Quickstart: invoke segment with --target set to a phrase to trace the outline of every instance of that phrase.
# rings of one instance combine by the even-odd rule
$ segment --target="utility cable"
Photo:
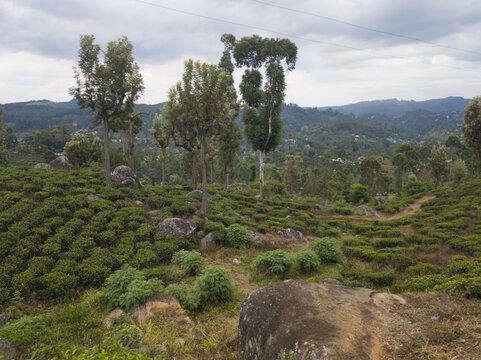
[[[334,22],[349,26],[367,31],[374,32],[386,35],[405,39],[422,43],[428,44],[432,46],[474,54],[481,55],[481,53],[473,50],[465,49],[452,46],[443,45],[438,43],[432,42],[415,37],[410,36],[377,29],[368,27],[331,17],[326,16],[311,12],[299,10],[287,7],[258,0],[251,0],[253,2],[280,9],[301,14],[315,17]]]
[[[145,0],[133,0],[133,1],[147,5],[156,7],[175,12],[212,21],[224,23],[241,27],[257,30],[268,32],[279,35],[308,42],[322,44],[336,47],[365,52],[376,53],[387,58],[409,60],[409,58],[405,57],[392,55],[383,53],[370,49],[361,48],[353,46],[336,43],[294,35],[262,27],[240,23],[215,17],[204,15],[167,6]],[[479,71],[471,69],[467,69],[454,66],[439,64],[431,64],[430,65],[453,69],[463,71],[477,73],[481,73],[481,70]]]

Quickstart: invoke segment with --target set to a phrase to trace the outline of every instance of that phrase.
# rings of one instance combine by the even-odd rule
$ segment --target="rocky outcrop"
[[[263,248],[272,248],[274,245],[273,241],[269,239],[264,235],[250,230],[247,231],[250,240],[254,245]]]
[[[160,294],[155,296],[149,300],[144,304],[137,307],[133,309],[129,312],[129,316],[135,319],[138,323],[142,323],[152,317],[159,316],[169,313],[174,312],[183,314],[182,308],[177,299],[170,295],[164,294]],[[184,321],[190,325],[191,323],[190,319],[186,315]]]
[[[152,220],[158,216],[162,215],[162,211],[161,209],[158,209],[154,210],[148,211],[147,216],[149,218]]]
[[[51,168],[50,164],[46,163],[39,163],[35,165],[34,164],[34,168],[49,169]]]
[[[16,350],[7,343],[1,335],[0,336],[0,359],[4,359],[7,360],[12,359],[16,359],[17,354],[18,355]]]
[[[122,186],[132,186],[137,188],[141,188],[140,183],[136,175],[133,170],[129,167],[124,165],[120,165],[113,170],[111,174],[111,180],[115,183]]]
[[[157,227],[156,232],[161,233],[168,236],[174,236],[178,238],[183,238],[191,236],[195,232],[196,228],[196,224],[189,220],[178,218],[168,218],[159,223]]]
[[[289,280],[262,288],[254,292],[246,298],[241,307],[238,335],[239,360],[276,360],[281,350],[293,350],[299,360],[376,360],[382,358],[381,338],[390,309],[406,303],[401,296],[381,293],[365,288],[354,288],[331,284],[320,284]]]
[[[287,228],[285,232],[285,235],[286,237],[291,239],[296,242],[302,242],[303,240],[303,236],[302,232],[298,231],[295,230],[291,228]]]
[[[198,195],[202,196],[203,192],[200,190],[197,189],[193,190],[187,194],[188,197],[192,197],[193,196]]]
[[[365,214],[365,216],[372,218],[381,218],[382,216],[375,210],[365,205],[362,205],[357,207],[357,209],[361,211]]]
[[[126,315],[124,311],[120,308],[117,308],[113,310],[103,319],[102,324],[102,326],[108,328],[112,326],[116,320],[122,316],[124,316]]]
[[[388,196],[384,195],[376,195],[375,200],[376,205],[380,206],[381,205],[385,205],[388,201],[389,200]]]
[[[63,155],[60,156],[53,160],[49,163],[50,167],[53,168],[63,170],[71,170],[71,166],[67,157]]]
[[[200,242],[200,246],[201,248],[205,248],[208,247],[213,246],[214,242],[212,237],[212,233],[209,233],[203,237],[202,238]]]

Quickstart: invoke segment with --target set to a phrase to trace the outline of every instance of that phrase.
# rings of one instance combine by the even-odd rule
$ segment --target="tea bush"
[[[229,301],[234,298],[234,284],[231,275],[227,269],[217,266],[209,266],[204,270],[195,283],[195,289],[198,295],[200,305],[211,304],[217,304]]]
[[[306,249],[299,251],[296,255],[296,260],[300,270],[307,273],[308,272],[316,271],[319,267],[320,263],[319,259],[316,254],[312,251]]]
[[[194,250],[190,251],[185,250],[181,250],[173,255],[172,262],[175,264],[179,264],[183,267],[186,274],[191,275],[199,275],[205,266],[207,262],[201,255],[201,254]]]
[[[229,246],[234,248],[241,249],[245,249],[250,239],[246,229],[238,224],[233,224],[228,227],[226,235],[226,239]]]
[[[282,250],[278,249],[277,250],[269,251],[262,254],[258,256],[254,261],[253,265],[255,269],[259,272],[264,272],[274,274],[281,274],[285,273],[291,268],[292,262],[290,255],[286,252]]]
[[[185,309],[191,311],[197,310],[200,304],[200,300],[198,294],[194,291],[187,285],[183,283],[177,283],[169,285],[165,288],[165,293],[171,295],[177,299],[184,310]]]
[[[316,253],[322,265],[323,264],[337,263],[341,261],[341,257],[342,255],[339,244],[335,238],[329,238],[318,238],[313,241],[311,245],[311,249]]]

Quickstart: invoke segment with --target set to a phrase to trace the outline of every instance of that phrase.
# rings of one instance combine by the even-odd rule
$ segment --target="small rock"
[[[338,280],[333,278],[326,278],[322,280],[321,283],[326,284],[340,285],[342,283]]]
[[[274,244],[272,240],[268,239],[265,235],[249,230],[247,232],[249,236],[250,241],[256,245],[261,247],[264,248],[272,248]]]
[[[178,338],[174,340],[174,344],[179,346],[183,346],[185,344],[186,340],[183,338]]]
[[[376,195],[375,199],[376,205],[380,206],[381,205],[385,205],[388,201],[389,200],[388,196],[382,195]]]
[[[431,316],[431,320],[436,321],[440,320],[439,319],[439,317],[437,316]]]
[[[142,201],[136,200],[135,203],[136,206],[142,207],[144,204]]]
[[[200,242],[200,246],[201,248],[205,248],[209,246],[213,245],[214,241],[213,243],[212,233],[209,233],[202,238]]]
[[[93,194],[89,194],[87,197],[87,199],[92,201],[94,200],[98,200],[101,198],[98,196]]]
[[[289,228],[287,228],[285,232],[285,235],[293,240],[298,242],[302,242],[303,240],[303,234],[299,231]]]
[[[147,216],[151,219],[153,219],[158,216],[162,215],[162,210],[158,209],[156,210],[152,210],[147,213]]]
[[[362,206],[358,206],[357,209],[363,212],[367,217],[374,218],[381,218],[382,216],[375,210],[365,205],[360,205]]]
[[[49,169],[51,168],[50,164],[46,163],[39,163],[35,165],[34,164],[34,168]]]
[[[15,359],[17,355],[17,351],[7,343],[1,335],[0,336],[0,359],[6,359],[4,360],[11,359]]]
[[[144,345],[143,345],[137,350],[142,353],[146,353],[150,351],[149,347],[148,347]]]
[[[233,261],[234,264],[239,265],[241,264],[241,260],[240,260],[236,258],[234,258]]]
[[[191,197],[195,195],[199,195],[202,196],[203,192],[201,190],[197,189],[196,189],[192,191],[187,194],[188,197]]]
[[[102,322],[102,326],[107,328],[111,327],[114,323],[116,319],[126,314],[125,313],[121,308],[116,308],[108,314],[106,318],[104,318]]]

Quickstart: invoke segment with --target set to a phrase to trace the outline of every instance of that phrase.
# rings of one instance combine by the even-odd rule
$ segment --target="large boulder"
[[[0,334],[0,359],[4,359],[7,360],[12,359],[16,359],[17,354],[18,355],[16,350],[6,342],[2,336]]]
[[[36,163],[38,164],[34,165],[34,168],[49,169],[51,168],[50,164],[46,163]]]
[[[379,206],[384,205],[389,201],[389,197],[387,195],[383,195],[377,194],[375,198],[375,204]]]
[[[287,228],[285,232],[285,236],[290,239],[291,239],[296,242],[302,242],[303,240],[303,236],[302,232],[298,231],[295,230],[291,228]]]
[[[134,187],[141,188],[140,183],[136,175],[133,170],[129,167],[124,165],[120,165],[113,170],[111,174],[111,180],[115,183],[122,186],[129,185]]]
[[[365,288],[354,288],[330,284],[309,283],[291,280],[261,288],[246,298],[241,307],[238,335],[239,360],[276,360],[281,350],[294,352],[299,360],[364,360],[381,359],[383,355],[381,338],[385,329],[390,309],[406,304],[404,298],[396,295],[381,293]]]
[[[63,170],[71,170],[71,166],[70,165],[69,160],[66,156],[62,155],[53,160],[49,163],[50,167],[53,168]]]
[[[172,236],[179,238],[183,238],[191,236],[195,232],[196,228],[196,224],[189,220],[178,218],[168,218],[159,223],[156,230],[157,233],[161,233],[165,235]]]

